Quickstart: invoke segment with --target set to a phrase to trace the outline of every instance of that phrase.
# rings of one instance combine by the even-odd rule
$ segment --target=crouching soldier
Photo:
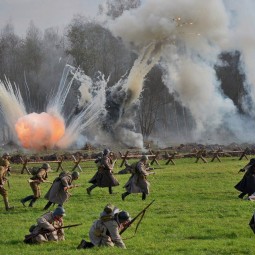
[[[34,225],[29,228],[30,234],[25,236],[24,242],[29,244],[36,243],[41,243],[51,241],[60,241],[65,240],[64,235],[64,230],[62,229],[63,225],[63,216],[65,216],[65,211],[63,207],[58,207],[52,212],[48,212],[43,215],[39,218],[37,220],[37,225]]]
[[[128,212],[124,211],[121,211],[117,208],[112,205],[107,205],[104,209],[104,211],[100,214],[100,218],[94,222],[90,229],[89,233],[90,241],[92,242],[87,242],[84,238],[76,249],[84,249],[91,248],[95,246],[107,246],[111,247],[115,246],[117,247],[127,249],[120,235],[120,231],[128,225],[131,219]]]

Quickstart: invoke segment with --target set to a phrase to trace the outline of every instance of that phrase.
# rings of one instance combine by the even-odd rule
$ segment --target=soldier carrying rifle
[[[93,184],[92,185],[86,189],[88,195],[90,195],[92,190],[97,187],[108,187],[109,194],[113,194],[112,187],[114,186],[118,186],[119,184],[118,180],[113,176],[113,171],[114,165],[116,161],[114,162],[111,157],[111,151],[108,149],[104,149],[102,159],[101,157],[96,159],[95,162],[97,165],[98,169],[94,176],[88,182]]]
[[[77,224],[65,226],[63,226],[63,216],[65,216],[65,211],[63,207],[58,207],[52,212],[48,212],[43,215],[39,218],[37,219],[37,223],[36,225],[32,225],[29,230],[30,234],[26,235],[24,241],[24,242],[28,244],[41,243],[51,241],[61,241],[65,240],[64,229],[64,228],[68,228],[77,226],[82,224]]]
[[[30,195],[20,200],[24,207],[27,201],[30,201],[29,206],[29,207],[33,207],[33,206],[37,199],[41,197],[40,183],[42,183],[47,182],[48,174],[48,172],[51,168],[49,164],[47,163],[43,163],[41,167],[36,169],[36,167],[32,173],[33,175],[28,181],[33,192],[33,195]]]
[[[134,221],[140,218],[136,226],[135,234],[141,221],[146,211],[151,205],[154,201],[154,200],[141,211],[132,219],[131,218],[128,212],[120,210],[116,207],[110,204],[106,205],[103,211],[100,215],[100,218],[94,222],[90,229],[89,234],[90,242],[88,242],[83,238],[77,248],[78,249],[85,249],[92,248],[95,246],[106,246],[111,247],[115,246],[121,248],[126,249],[125,243],[121,237],[121,235],[125,230],[129,228]]]
[[[105,206],[104,211],[100,214],[100,218],[94,222],[89,231],[89,235],[91,242],[87,242],[84,238],[76,249],[84,249],[91,248],[95,246],[106,246],[111,247],[115,246],[117,247],[127,249],[119,233],[120,230],[124,228],[126,224],[128,224],[131,219],[128,212],[122,211],[110,204]]]
[[[63,172],[56,178],[48,191],[45,196],[45,197],[48,201],[49,202],[45,205],[44,210],[46,210],[53,204],[58,204],[58,206],[62,206],[68,199],[70,197],[70,193],[67,191],[70,189],[81,186],[79,185],[73,185],[72,183],[73,181],[78,179],[79,177],[79,172],[75,171],[71,173],[67,172]]]

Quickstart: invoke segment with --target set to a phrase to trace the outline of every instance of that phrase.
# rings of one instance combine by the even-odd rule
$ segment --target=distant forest
[[[130,70],[137,56],[134,51],[126,48],[121,39],[113,36],[110,31],[100,24],[85,17],[76,15],[61,35],[56,28],[49,28],[41,32],[32,21],[30,24],[24,38],[15,34],[15,28],[10,22],[2,28],[0,36],[0,78],[3,82],[6,79],[18,86],[26,104],[27,112],[40,112],[44,110],[48,97],[58,86],[66,63],[83,69],[85,73],[93,79],[100,70],[106,77],[110,77],[108,86],[111,86]],[[194,124],[188,109],[182,106],[168,90],[162,81],[162,69],[159,65],[154,67],[146,77],[144,89],[141,96],[141,102],[136,119],[137,131],[142,133],[146,140],[152,137],[159,137],[163,140],[172,137],[182,140],[189,137],[190,129]],[[224,52],[219,57],[226,65],[214,67],[221,82],[222,93],[231,99],[242,113],[241,100],[244,93],[243,83],[245,78],[239,68],[240,56],[239,52]],[[120,16],[124,9],[133,8],[139,5],[141,1],[127,1],[129,5],[117,7],[109,4],[107,15],[114,17]],[[0,140],[7,142],[11,140],[10,133],[2,117],[0,123]],[[72,103],[77,96],[77,87],[71,90],[66,107],[72,107]]]

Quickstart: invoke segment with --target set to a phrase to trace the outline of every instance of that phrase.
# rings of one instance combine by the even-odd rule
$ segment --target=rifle
[[[71,185],[67,187],[64,187],[64,189],[66,192],[69,188],[70,189],[82,186],[82,184],[73,184],[75,185]]]
[[[27,179],[28,183],[48,183],[52,184],[52,182],[48,181],[44,181],[42,182],[38,180],[34,180],[28,179],[28,181]]]
[[[47,229],[43,229],[37,233],[32,234],[34,233],[32,233],[27,235],[25,235],[25,239],[23,241],[24,243],[28,243],[28,244],[32,243],[32,239],[41,234],[46,234],[51,232],[51,231]],[[56,230],[53,231],[63,229],[65,228],[69,228],[68,229],[72,227],[75,227],[83,224],[81,223],[77,224],[75,224],[59,227],[54,229]]]
[[[125,231],[126,231],[129,226],[140,216],[141,216],[141,217],[136,226],[136,227],[133,237],[136,233],[138,228],[140,223],[141,223],[142,219],[143,218],[146,211],[152,204],[155,200],[151,200],[153,201],[148,205],[141,211],[129,222],[125,226],[119,233],[120,235]]]

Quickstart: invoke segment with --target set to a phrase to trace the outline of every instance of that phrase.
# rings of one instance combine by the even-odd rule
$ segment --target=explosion
[[[19,140],[22,146],[27,149],[31,149],[42,150],[48,148],[53,148],[58,141],[62,138],[65,132],[65,124],[64,119],[60,116],[55,116],[44,112],[39,114],[35,113],[32,113],[19,118],[15,125],[15,129]]]

